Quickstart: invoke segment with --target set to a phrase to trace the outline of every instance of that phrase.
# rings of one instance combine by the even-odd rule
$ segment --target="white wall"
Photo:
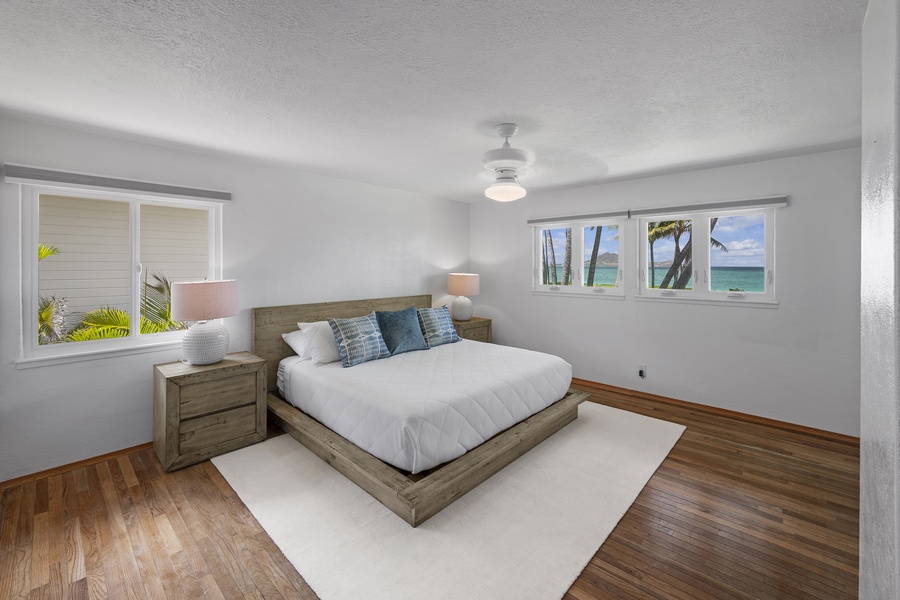
[[[446,294],[446,272],[468,268],[470,206],[397,191],[138,142],[0,117],[0,161],[197,187],[231,190],[234,200],[224,211],[224,275],[239,280],[241,315],[227,320],[233,350],[250,349],[250,308],[258,306],[425,293],[431,293],[437,302]],[[150,441],[152,437],[152,364],[180,359],[178,350],[167,351],[29,369],[16,369],[21,333],[18,186],[0,183],[0,346],[0,481]]]
[[[862,347],[860,505],[860,599],[900,600],[900,388],[897,381],[900,376],[900,326],[897,321],[900,286],[898,271],[900,267],[900,205],[898,201],[898,153],[900,149],[900,109],[898,105],[898,81],[900,75],[900,3],[896,0],[870,0],[863,30],[862,137],[862,264],[861,331]]]
[[[546,193],[530,193],[518,203],[476,203],[471,210],[471,270],[481,274],[481,295],[475,299],[475,314],[494,318],[493,333],[496,342],[556,353],[572,363],[576,377],[851,435],[859,434],[860,149],[856,148]],[[636,301],[634,269],[626,270],[626,300],[560,297],[531,294],[532,238],[526,219],[767,196],[789,194],[789,207],[777,210],[776,268],[778,309],[768,309]],[[636,219],[628,221],[621,249],[622,259],[632,266],[637,262]],[[642,381],[637,375],[637,364],[648,364],[648,377]]]

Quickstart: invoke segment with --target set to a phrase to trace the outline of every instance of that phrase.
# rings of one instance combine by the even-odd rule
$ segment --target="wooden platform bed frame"
[[[497,435],[458,458],[423,474],[412,475],[399,470],[366,452],[288,403],[279,396],[276,384],[279,361],[293,353],[280,334],[296,330],[298,322],[310,322],[365,315],[374,310],[399,310],[413,306],[421,308],[431,307],[431,295],[401,297],[260,308],[253,308],[253,353],[265,360],[267,365],[268,410],[271,420],[303,445],[414,527],[422,523],[560,429],[577,418],[578,405],[590,397],[589,393],[570,389],[564,398],[538,413]]]

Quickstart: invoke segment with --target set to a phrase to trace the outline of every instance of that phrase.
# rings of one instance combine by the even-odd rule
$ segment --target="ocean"
[[[765,267],[711,267],[711,291],[719,291],[740,290],[746,292],[765,292]],[[595,268],[594,286],[599,285],[607,287],[611,287],[615,285],[618,268],[609,266],[599,266]],[[667,271],[666,267],[656,267],[656,281],[658,285]],[[560,281],[562,276],[562,267],[557,265],[557,273]],[[584,268],[584,281],[587,282],[588,267]],[[687,288],[692,287],[690,281]]]

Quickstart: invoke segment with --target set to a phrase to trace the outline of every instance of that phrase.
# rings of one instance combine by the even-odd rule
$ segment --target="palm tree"
[[[48,297],[39,296],[38,305],[38,343],[42,345],[61,341],[64,337],[67,327],[66,315],[68,310],[67,298],[52,295]],[[39,241],[38,246],[38,261],[62,253],[57,247]]]
[[[572,241],[572,228],[566,228],[566,242],[562,278],[562,285],[570,285],[571,281],[571,263]]]
[[[48,257],[60,254],[61,252],[57,247],[39,242],[38,245],[38,262]]]
[[[141,306],[139,324],[141,334],[147,334],[186,329],[188,325],[179,321],[173,321],[171,317],[171,281],[160,273],[151,273],[155,283],[144,281],[142,287]],[[81,320],[65,337],[66,341],[77,342],[128,336],[131,330],[130,315],[128,311],[115,307],[105,306],[83,313]]]
[[[596,230],[596,234],[594,239],[589,266],[586,286],[593,287],[594,283],[595,271],[599,253],[602,230],[603,226],[598,225],[589,227],[592,230]],[[607,225],[608,230],[617,230],[619,225]],[[614,239],[618,239],[618,234],[617,234]],[[651,258],[652,256],[652,244],[651,246]]]
[[[67,310],[67,302],[65,298],[58,298],[52,295],[48,297],[39,296],[38,309],[38,343],[42,345],[61,341],[65,336],[67,324],[66,316]]]
[[[151,277],[156,281],[152,283],[147,281],[146,276],[142,286],[141,311],[142,322],[145,319],[158,325],[161,331],[171,331],[188,328],[183,322],[173,321],[171,313],[171,297],[172,281],[159,272],[152,272]]]
[[[552,280],[552,285],[558,285],[559,283],[558,276],[556,270],[556,266],[555,251],[553,245],[552,236],[549,230],[545,230],[546,235],[545,237],[547,250],[549,257],[549,268],[551,276],[551,281],[548,281],[550,284]]]
[[[548,260],[547,245],[547,230],[542,230],[541,234],[542,238],[541,242],[542,244],[542,273],[541,284],[548,284],[550,281],[550,276]]]
[[[656,287],[655,280],[655,270],[654,243],[660,239],[665,239],[673,236],[676,224],[676,221],[665,221],[661,222],[652,222],[648,224],[648,235],[650,259],[650,288]]]
[[[675,252],[671,266],[660,284],[660,288],[665,288],[674,280],[672,289],[684,289],[690,280],[692,272],[692,236],[688,238],[688,241],[684,248],[680,248],[680,238],[685,233],[691,234],[693,224],[689,221],[675,221],[671,229],[671,235],[675,240]],[[728,252],[727,247],[716,239],[710,236],[710,246]],[[710,222],[710,234],[714,229],[719,218],[713,218]]]

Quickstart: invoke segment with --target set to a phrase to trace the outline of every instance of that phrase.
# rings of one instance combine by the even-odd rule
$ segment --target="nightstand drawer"
[[[256,373],[245,373],[237,376],[220,378],[220,379],[182,386],[180,396],[180,418],[184,420],[234,407],[238,403],[237,399],[243,399],[246,403],[254,402],[257,383]]]
[[[256,405],[248,405],[242,407],[196,418],[181,422],[179,452],[183,454],[215,444],[224,442],[254,433],[256,429]]]
[[[490,343],[492,342],[492,320],[487,318],[477,317],[473,317],[467,321],[462,321],[454,320],[453,324],[460,338],[475,341]]]
[[[483,342],[490,342],[489,333],[489,327],[486,323],[481,326],[468,327],[465,332],[465,339]]]

